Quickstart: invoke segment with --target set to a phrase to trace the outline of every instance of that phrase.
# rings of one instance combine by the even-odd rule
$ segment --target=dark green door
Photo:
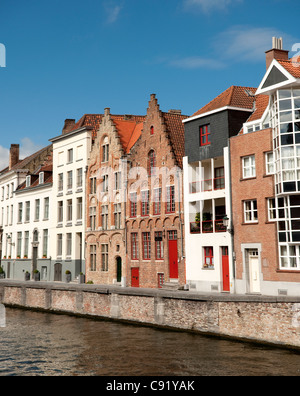
[[[121,257],[117,257],[117,282],[121,282],[122,274],[122,261]]]

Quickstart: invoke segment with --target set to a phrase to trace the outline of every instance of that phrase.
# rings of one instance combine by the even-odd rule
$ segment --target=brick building
[[[297,59],[289,59],[289,52],[282,49],[282,40],[274,38],[272,50],[266,52],[267,70],[256,92],[254,112],[244,125],[240,135],[231,139],[230,143],[232,178],[232,194],[235,262],[236,270],[236,292],[241,293],[254,293],[270,295],[299,295],[300,277],[300,155],[300,64]]]
[[[160,287],[164,284],[174,285],[175,288],[185,284],[185,275],[183,211],[182,160],[184,153],[184,129],[182,121],[186,118],[179,110],[161,111],[155,95],[152,94],[149,103],[141,135],[131,151],[130,156],[131,167],[128,177],[128,195],[126,225],[128,246],[127,255],[127,285],[135,287]]]
[[[122,284],[126,287],[126,236],[125,232],[126,200],[126,193],[127,157],[130,150],[140,135],[144,120],[144,116],[120,115],[110,115],[110,109],[106,107],[104,115],[90,115],[84,117],[83,123],[88,124],[93,128],[92,132],[93,140],[87,171],[86,186],[86,280],[101,284]]]
[[[185,156],[183,160],[184,176],[184,204],[187,284],[188,282],[190,289],[207,292],[216,291],[233,293],[235,290],[233,256],[233,242],[231,230],[231,224],[228,228],[222,223],[225,216],[232,222],[230,166],[229,138],[238,134],[243,124],[253,112],[253,108],[255,88],[232,86],[184,121],[185,133]]]

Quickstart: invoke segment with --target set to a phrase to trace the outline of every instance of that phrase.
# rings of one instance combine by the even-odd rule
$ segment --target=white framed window
[[[39,184],[43,184],[44,182],[44,172],[41,172],[39,175]]]
[[[68,171],[67,174],[67,188],[68,190],[72,190],[73,186],[73,171]]]
[[[265,161],[266,171],[266,175],[270,175],[275,173],[275,169],[274,154],[273,152],[269,152],[265,153]]]
[[[67,258],[70,258],[72,254],[72,233],[67,233],[66,238],[66,254]]]
[[[77,170],[77,188],[81,188],[83,185],[83,170],[84,169],[80,168],[78,169]]]
[[[62,255],[62,248],[63,240],[63,236],[62,234],[58,234],[57,237],[57,257],[61,257]]]
[[[82,197],[78,197],[80,198],[77,198],[77,221],[82,221],[83,215],[83,201]]]
[[[268,212],[268,221],[271,222],[276,220],[277,219],[276,208],[276,199],[274,198],[269,198],[268,200],[267,198]]]
[[[26,201],[25,204],[25,222],[29,222],[30,220],[30,201]]]
[[[45,197],[47,198],[44,198],[44,220],[48,220],[49,218],[49,197]]]
[[[43,258],[46,258],[48,255],[48,233],[49,235],[48,229],[44,229],[43,232]]]
[[[58,192],[62,192],[63,190],[63,173],[60,173],[58,176]]]
[[[72,163],[73,161],[73,149],[69,149],[68,152],[68,163]]]
[[[243,176],[244,179],[249,178],[255,177],[256,176],[255,157],[254,155],[250,155],[252,156],[247,156],[242,158],[242,162]]]
[[[281,245],[280,247],[279,245],[280,263],[280,269],[285,270],[299,270],[300,268],[300,246],[298,245]]]
[[[30,187],[31,183],[31,176],[29,175],[30,176],[26,176],[26,187]]]
[[[40,199],[36,199],[35,202],[35,221],[38,221],[40,218]]]
[[[68,200],[67,201],[67,222],[72,222],[73,214],[73,212],[72,199]]]
[[[248,201],[244,201],[244,222],[247,223],[257,223],[258,221],[257,201],[258,200],[246,200]]]

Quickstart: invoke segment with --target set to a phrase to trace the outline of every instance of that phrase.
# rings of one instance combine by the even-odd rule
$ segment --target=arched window
[[[154,174],[154,169],[156,165],[156,159],[155,152],[156,151],[152,150],[148,153],[148,175],[150,176]]]
[[[153,135],[154,133],[154,128],[152,125],[150,128],[150,134]]]

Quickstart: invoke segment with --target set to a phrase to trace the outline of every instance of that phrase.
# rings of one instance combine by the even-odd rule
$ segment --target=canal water
[[[32,375],[49,376],[65,375],[76,376],[208,376],[300,376],[300,353],[288,350],[258,346],[250,344],[217,339],[188,333],[169,331],[106,321],[96,321],[91,319],[6,308],[6,327],[0,329],[0,376],[28,376]]]

